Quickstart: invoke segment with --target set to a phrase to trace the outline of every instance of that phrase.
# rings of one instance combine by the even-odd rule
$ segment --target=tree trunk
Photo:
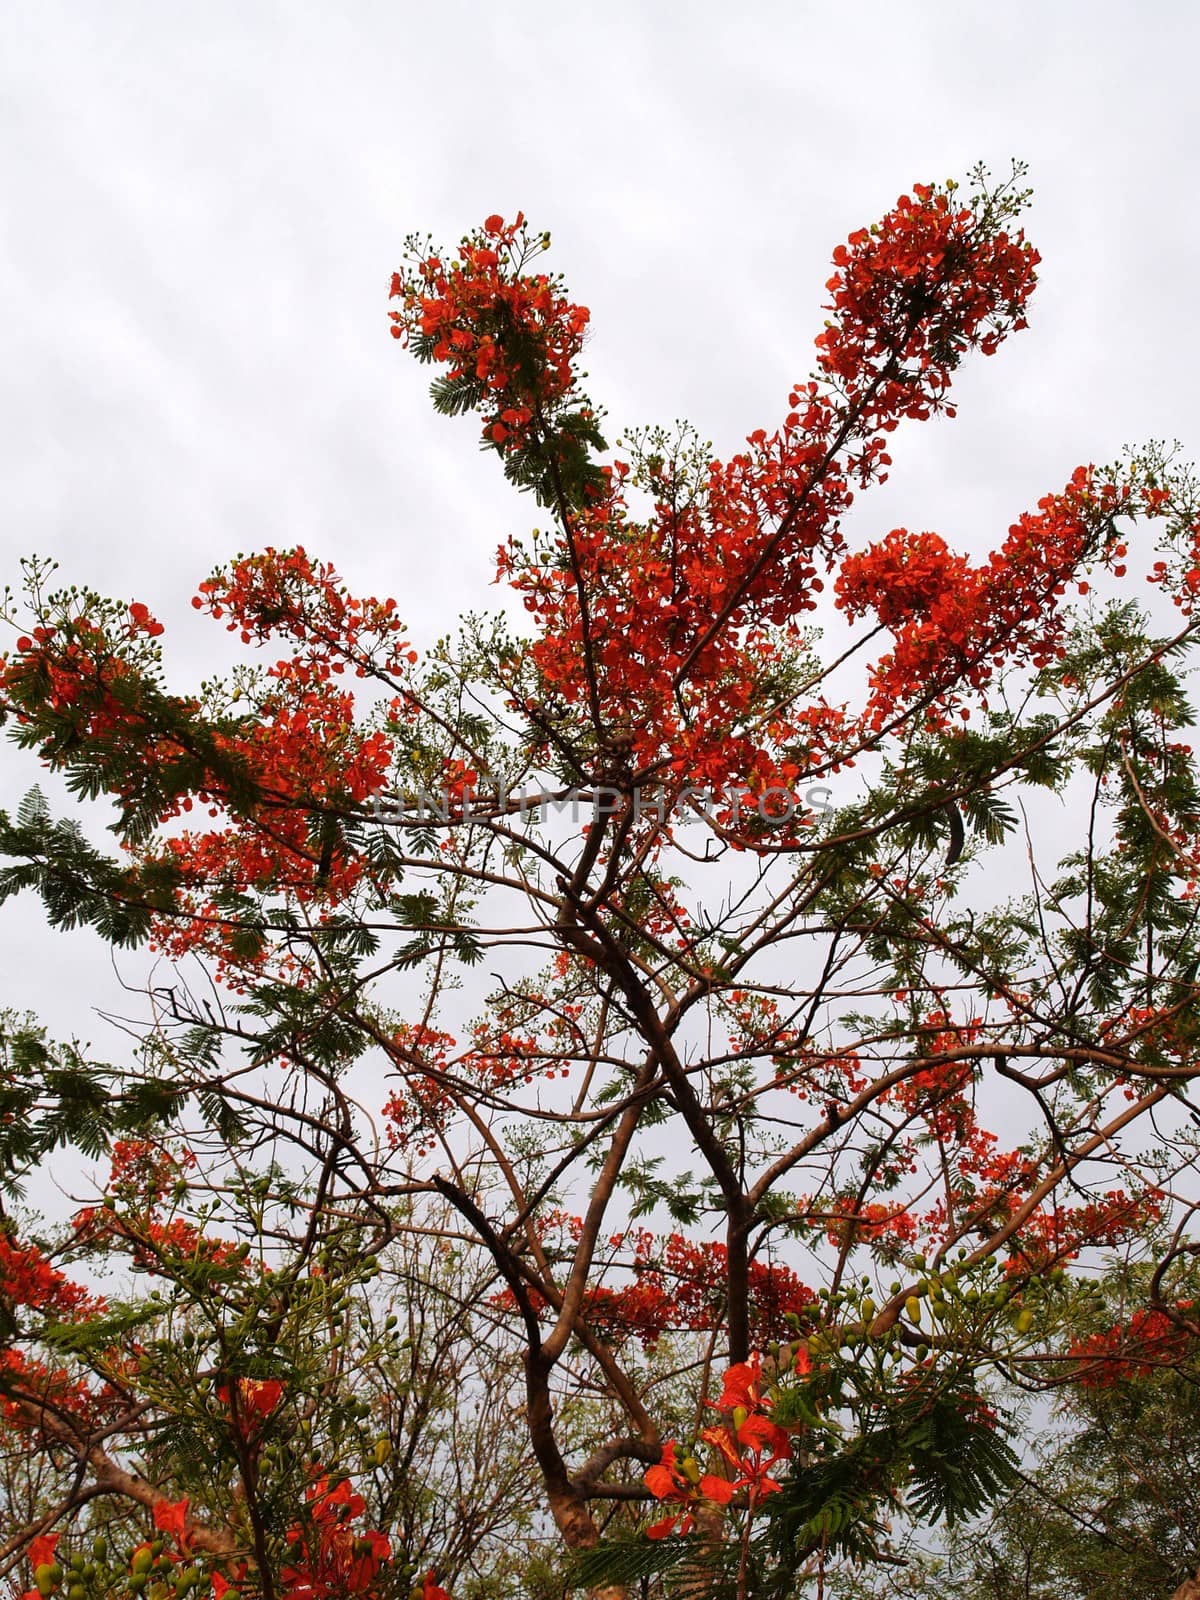
[[[586,1503],[571,1491],[565,1493],[551,1489],[548,1496],[551,1511],[564,1543],[571,1552],[581,1551],[593,1548],[599,1543],[599,1533]],[[630,1600],[630,1591],[627,1585],[606,1583],[586,1589],[587,1600]]]
[[[548,1507],[565,1545],[570,1552],[589,1550],[599,1544],[599,1533],[586,1501],[571,1482],[554,1436],[553,1415],[548,1382],[550,1367],[537,1348],[528,1351],[525,1362],[528,1400],[527,1416],[530,1438],[546,1489]],[[587,1589],[587,1600],[630,1600],[629,1587],[621,1584],[603,1584]]]

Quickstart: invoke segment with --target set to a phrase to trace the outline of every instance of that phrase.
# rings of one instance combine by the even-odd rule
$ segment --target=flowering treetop
[[[1004,1481],[1005,1459],[983,1371],[1035,1372],[1048,1354],[1081,1361],[1064,1271],[1090,1248],[1157,1237],[1187,1214],[1191,1149],[1177,1118],[1195,1076],[1199,809],[1183,684],[1200,584],[1200,522],[1194,480],[1157,450],[1075,467],[978,560],[932,530],[853,535],[908,426],[950,415],[957,367],[1024,328],[1038,257],[1018,226],[1024,192],[980,175],[973,190],[920,184],[835,251],[814,371],[725,459],[683,429],[635,431],[611,454],[578,365],[590,317],[541,266],[549,237],[494,215],[451,252],[416,239],[392,284],[391,332],[436,374],[437,409],[475,417],[482,445],[541,507],[547,527],[499,549],[496,575],[522,598],[527,627],[471,616],[458,639],[420,650],[393,600],[356,597],[327,562],[275,545],[239,557],[201,583],[193,602],[263,660],[179,693],[164,681],[159,623],[146,604],[51,588],[37,562],[0,687],[13,736],[84,797],[110,801],[120,850],[110,857],[35,796],[0,826],[0,895],[36,890],[56,926],[91,925],[113,945],[150,944],[166,962],[137,1064],[106,1069],[26,1028],[10,1067],[0,1156],[12,1177],[66,1140],[118,1156],[105,1201],[80,1211],[67,1254],[122,1259],[166,1286],[145,1314],[187,1324],[189,1364],[68,1287],[38,1243],[10,1242],[9,1425],[46,1438],[53,1408],[68,1522],[97,1496],[126,1497],[218,1561],[211,1580],[289,1596],[376,1591],[395,1566],[397,1480],[379,1479],[373,1502],[331,1461],[365,1420],[349,1405],[345,1300],[377,1311],[397,1252],[416,1249],[427,1289],[435,1237],[482,1264],[466,1322],[519,1369],[527,1468],[568,1547],[596,1546],[596,1503],[669,1504],[658,1547],[691,1521],[714,1549],[740,1516],[737,1575],[879,1548],[879,1506],[901,1499],[930,1515],[976,1505]],[[132,1494],[127,1463],[147,1416],[183,1416],[226,1453],[219,1483],[159,1452],[160,1485]],[[1056,792],[1089,816],[1087,844],[1050,863],[1011,849],[1020,802]],[[1164,1247],[1152,1313],[1188,1341],[1200,1333],[1170,1282],[1181,1234]],[[391,1345],[371,1338],[377,1416],[397,1414]],[[409,1532],[404,1582],[430,1566]],[[261,1241],[252,1272],[230,1230]],[[818,623],[848,642],[822,660]],[[750,1536],[769,1511],[774,1545]],[[972,1463],[952,1484],[937,1462]],[[193,960],[219,983],[199,993]]]

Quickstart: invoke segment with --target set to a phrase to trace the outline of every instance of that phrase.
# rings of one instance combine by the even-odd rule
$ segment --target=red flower
[[[239,1382],[239,1392],[243,1407],[260,1418],[268,1417],[278,1404],[284,1389],[282,1381],[275,1379],[257,1380],[243,1377]]]
[[[173,1534],[179,1540],[181,1547],[185,1547],[188,1500],[186,1496],[176,1503],[160,1500],[155,1504],[153,1514],[154,1526],[161,1531]]]
[[[251,1424],[256,1428],[271,1414],[278,1404],[284,1390],[283,1381],[275,1379],[256,1379],[241,1376],[237,1381],[236,1400],[236,1423],[240,1430]],[[221,1385],[217,1390],[217,1397],[225,1406],[230,1406],[230,1391],[228,1385]]]
[[[55,1559],[55,1550],[60,1538],[58,1533],[39,1535],[32,1540],[28,1552],[30,1563],[35,1572],[40,1565],[53,1563]]]
[[[375,1530],[356,1531],[350,1524],[363,1513],[366,1504],[345,1478],[330,1490],[327,1478],[321,1478],[306,1491],[311,1530],[297,1524],[290,1532],[291,1562],[282,1572],[286,1600],[344,1600],[367,1594],[381,1567],[391,1556],[391,1543],[385,1534]]]
[[[669,1515],[645,1530],[648,1538],[657,1539],[665,1537],[677,1527],[681,1534],[688,1534],[694,1523],[694,1510],[701,1500],[725,1504],[733,1497],[734,1485],[725,1479],[701,1473],[694,1459],[689,1456],[677,1463],[675,1441],[669,1441],[664,1445],[660,1462],[646,1471],[643,1480],[654,1496],[661,1501],[676,1503],[684,1509]]]
[[[737,1407],[753,1408],[761,1403],[761,1356],[755,1353],[749,1362],[739,1363],[730,1367],[725,1376],[721,1397],[714,1403],[717,1409],[730,1411]]]
[[[133,602],[129,608],[132,624],[132,631],[144,632],[152,637],[157,637],[165,631],[163,625],[154,619],[147,606],[140,602]]]
[[[701,1438],[716,1449],[736,1475],[732,1483],[733,1488],[747,1487],[753,1497],[777,1491],[781,1485],[766,1472],[773,1463],[790,1459],[790,1443],[787,1433],[767,1415],[772,1401],[763,1392],[760,1355],[756,1353],[748,1362],[735,1364],[727,1372],[720,1398],[714,1408],[729,1414],[729,1421],[702,1429]]]
[[[644,1482],[657,1499],[663,1500],[676,1497],[677,1477],[675,1457],[676,1446],[674,1441],[668,1441],[663,1447],[661,1459],[659,1463],[647,1469],[644,1475]]]

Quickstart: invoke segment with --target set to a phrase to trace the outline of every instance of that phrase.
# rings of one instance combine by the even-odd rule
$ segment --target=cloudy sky
[[[852,5],[655,0],[607,5],[346,0],[339,6],[240,0],[168,5],[114,0],[7,0],[0,23],[0,462],[4,578],[33,550],[59,558],[65,578],[146,602],[171,625],[169,658],[181,686],[209,665],[211,646],[187,600],[213,563],[242,549],[299,542],[333,559],[359,591],[395,594],[417,640],[435,638],[463,607],[489,603],[490,552],[533,514],[475,449],[473,425],[432,416],[422,374],[387,335],[387,282],[410,230],[452,241],[487,213],[524,211],[555,238],[555,262],[593,313],[590,384],[618,425],[689,416],[722,452],[781,415],[788,384],[807,373],[831,247],[914,181],[1027,159],[1036,193],[1028,228],[1045,257],[1030,331],[959,380],[960,418],[897,436],[893,481],[864,508],[863,535],[905,522],[973,547],[1001,539],[1011,519],[1085,460],[1111,458],[1124,443],[1164,435],[1200,453],[1200,337],[1194,307],[1200,228],[1194,190],[1200,119],[1194,108],[1200,11],[1181,0],[1149,4],[868,0]],[[35,939],[33,904],[0,913],[3,1000],[86,1030],[87,1005],[114,990],[106,959],[88,939]],[[35,775],[10,752],[0,766],[0,799],[9,804]]]

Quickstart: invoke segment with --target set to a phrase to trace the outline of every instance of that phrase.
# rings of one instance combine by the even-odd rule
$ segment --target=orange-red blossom
[[[755,1354],[746,1362],[733,1365],[726,1374],[720,1399],[711,1403],[724,1419],[701,1430],[699,1438],[719,1453],[727,1475],[703,1474],[690,1452],[679,1459],[677,1441],[666,1442],[660,1462],[646,1471],[643,1482],[657,1499],[681,1507],[645,1530],[648,1538],[661,1539],[676,1530],[686,1535],[694,1524],[696,1510],[703,1501],[727,1506],[737,1491],[745,1488],[750,1508],[763,1496],[782,1488],[768,1471],[775,1463],[790,1459],[790,1442],[786,1430],[770,1418],[771,1397],[764,1393],[760,1354]],[[795,1357],[796,1371],[808,1371],[807,1353],[802,1351]]]

